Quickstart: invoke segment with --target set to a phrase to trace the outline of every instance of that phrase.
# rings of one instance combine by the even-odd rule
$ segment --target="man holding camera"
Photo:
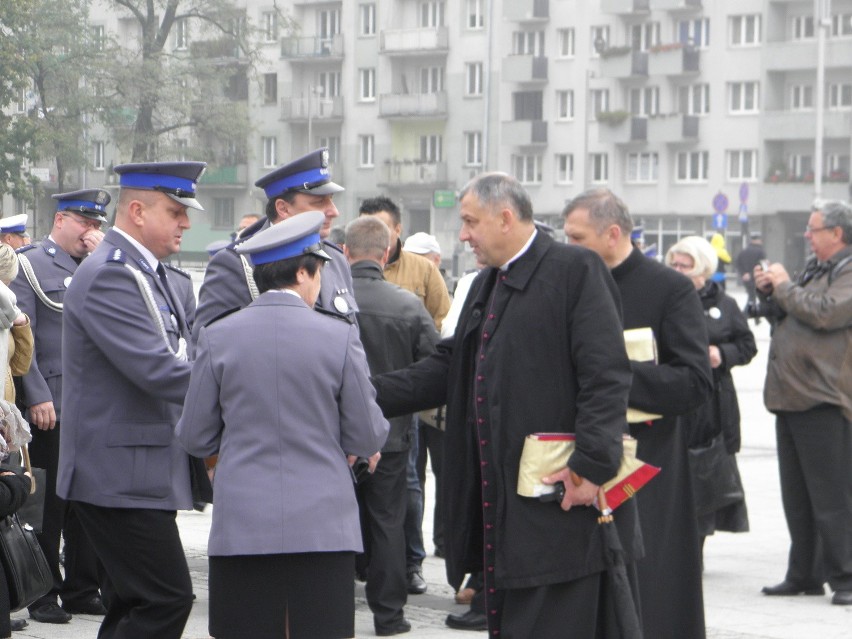
[[[763,593],[771,596],[822,595],[826,580],[834,592],[832,604],[852,606],[852,474],[848,471],[852,465],[852,263],[852,210],[845,202],[821,202],[814,205],[804,234],[814,254],[795,283],[781,264],[776,263],[755,267],[755,283],[765,311],[774,327],[764,392],[765,406],[777,416],[776,431],[783,506],[791,538],[787,575],[781,583],[763,588]]]

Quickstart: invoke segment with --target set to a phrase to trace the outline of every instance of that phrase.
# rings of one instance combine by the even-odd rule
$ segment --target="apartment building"
[[[235,0],[235,5],[262,31],[255,46],[262,56],[253,75],[247,71],[231,98],[246,101],[252,128],[245,145],[227,165],[210,166],[199,193],[209,212],[197,215],[184,247],[187,257],[201,255],[207,242],[226,236],[244,212],[261,212],[264,197],[253,181],[271,169],[317,146],[329,146],[335,180],[348,188],[336,198],[344,223],[355,216],[360,200],[383,192],[403,204],[405,232],[428,231],[440,238],[446,266],[456,274],[472,266],[472,257],[458,241],[455,193],[471,176],[488,169],[514,173],[529,189],[537,216],[561,230],[561,210],[567,200],[589,186],[607,186],[623,197],[645,229],[646,241],[665,249],[685,234],[707,234],[719,227],[736,253],[745,231],[763,231],[769,253],[795,269],[806,254],[802,233],[815,192],[817,119],[823,119],[821,197],[848,199],[852,138],[852,0],[825,0],[826,19],[814,21],[814,0],[404,0],[278,0],[298,29],[278,17],[270,0]],[[110,141],[90,135],[91,168],[77,176],[77,185],[112,184],[109,166],[123,161]],[[103,1],[92,4],[91,25],[134,43],[134,23]],[[200,47],[191,20],[174,31],[171,47]],[[818,110],[817,61],[824,61],[824,109]],[[826,35],[825,56],[817,55],[820,28]],[[3,211],[15,212],[16,203],[6,202]]]

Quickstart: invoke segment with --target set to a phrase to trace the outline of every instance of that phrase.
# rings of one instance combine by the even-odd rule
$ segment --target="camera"
[[[369,459],[362,457],[358,457],[351,468],[356,484],[361,484],[370,476],[369,465]]]

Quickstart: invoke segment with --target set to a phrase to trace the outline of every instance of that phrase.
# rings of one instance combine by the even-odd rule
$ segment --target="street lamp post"
[[[324,87],[322,86],[309,85],[308,90],[307,112],[308,117],[307,138],[307,147],[306,152],[310,152],[314,148],[312,140],[313,116],[313,95],[315,94],[322,98],[324,94]]]
[[[825,58],[826,34],[831,24],[831,0],[814,0],[814,21],[817,32],[817,58],[816,101],[815,105],[816,115],[816,129],[814,159],[814,199],[822,198],[823,158],[824,118],[825,84]]]

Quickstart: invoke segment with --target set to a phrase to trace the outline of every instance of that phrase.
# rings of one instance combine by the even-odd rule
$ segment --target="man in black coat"
[[[748,317],[749,311],[755,307],[757,303],[757,299],[754,279],[753,275],[755,267],[763,260],[767,257],[763,245],[762,239],[760,233],[750,233],[750,243],[738,255],[735,262],[739,277],[748,294],[748,299],[746,307],[744,311]],[[754,321],[759,322],[760,317],[756,317]]]
[[[432,318],[416,295],[384,280],[383,270],[390,251],[390,232],[384,222],[371,215],[353,220],[346,228],[345,254],[351,266],[361,339],[372,375],[403,368],[434,353],[439,337]],[[380,637],[410,631],[410,624],[404,617],[403,608],[407,600],[407,578],[404,524],[408,500],[406,476],[408,453],[411,443],[411,414],[390,419],[391,430],[374,473],[359,483],[358,495],[365,540],[365,551],[369,559],[365,592],[373,615],[376,632]]]
[[[440,343],[436,354],[401,371],[374,378],[380,404],[389,416],[446,404],[445,465],[445,545],[448,581],[457,590],[466,573],[484,571],[488,631],[503,637],[563,638],[569,627],[573,636],[619,636],[605,582],[606,561],[597,510],[591,506],[600,486],[616,474],[621,458],[630,375],[624,345],[615,286],[602,261],[590,251],[557,243],[535,228],[530,198],[514,177],[493,173],[476,176],[460,193],[461,241],[467,242],[485,267],[472,283],[454,336]],[[545,479],[551,484],[561,480],[567,489],[560,507],[517,495],[518,466],[525,437],[534,432],[576,432],[576,449],[566,468]],[[642,552],[633,500],[621,506],[615,515],[631,563]]]
[[[610,269],[621,294],[625,329],[651,327],[657,341],[660,362],[631,362],[633,378],[629,399],[629,407],[663,416],[651,422],[631,424],[631,433],[638,441],[637,458],[663,469],[637,496],[646,554],[638,564],[644,635],[650,639],[703,639],[705,635],[703,606],[701,558],[688,464],[686,423],[678,417],[696,409],[709,399],[712,389],[706,326],[700,301],[691,280],[647,257],[631,244],[630,236],[633,225],[625,204],[607,189],[593,189],[578,196],[566,206],[564,228],[568,241],[596,250]]]

